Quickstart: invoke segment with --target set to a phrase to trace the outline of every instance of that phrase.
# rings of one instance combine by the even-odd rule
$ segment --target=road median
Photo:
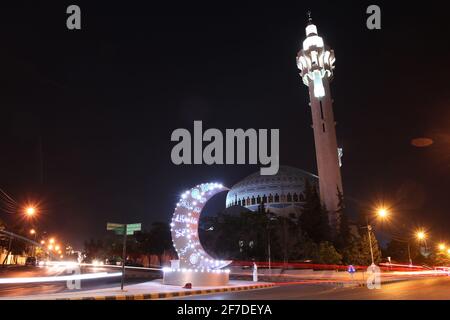
[[[119,287],[96,289],[98,290],[85,290],[69,291],[58,293],[45,294],[29,296],[14,297],[14,299],[21,300],[149,300],[164,299],[209,294],[242,291],[262,289],[268,288],[276,286],[276,283],[263,282],[257,283],[249,281],[230,281],[229,285],[225,286],[209,287],[194,287],[191,289],[187,289],[180,287],[166,285],[162,284],[162,280],[155,280],[137,284],[127,285],[123,291]]]

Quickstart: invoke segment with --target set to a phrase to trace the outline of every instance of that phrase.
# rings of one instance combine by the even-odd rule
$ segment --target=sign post
[[[126,245],[127,235],[132,235],[137,231],[141,231],[141,223],[129,224],[107,223],[107,230],[111,230],[113,231],[118,235],[123,235],[123,240],[122,263],[122,270],[121,287],[122,292],[124,287],[125,272],[126,250]]]
[[[347,270],[351,277],[352,281],[354,280],[354,274],[356,271],[355,267],[353,265],[349,265],[348,268],[348,270]]]
[[[125,271],[126,251],[126,244],[127,234],[126,230],[127,226],[125,225],[123,225],[123,244],[122,263],[122,268],[121,287],[122,292],[124,287]]]

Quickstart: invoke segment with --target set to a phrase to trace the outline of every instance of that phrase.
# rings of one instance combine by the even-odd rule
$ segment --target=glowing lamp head
[[[425,240],[427,236],[425,232],[422,230],[420,230],[416,232],[416,238],[421,241]]]
[[[37,234],[36,233],[35,229],[31,229],[30,232],[31,235]]]
[[[440,251],[444,251],[446,249],[446,245],[444,243],[440,243],[438,246],[438,248]]]
[[[387,209],[385,208],[379,208],[377,211],[377,216],[381,219],[386,219],[388,217],[389,213]]]
[[[36,211],[36,209],[34,207],[30,206],[31,207],[27,207],[25,211],[25,214],[30,217],[35,215]]]

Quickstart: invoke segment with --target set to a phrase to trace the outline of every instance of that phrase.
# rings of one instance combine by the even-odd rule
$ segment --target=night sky
[[[306,12],[310,9],[320,34],[336,54],[335,80],[331,84],[339,145],[344,148],[343,169],[344,192],[352,214],[369,210],[378,199],[393,206],[393,221],[385,231],[405,223],[428,228],[433,235],[450,239],[450,92],[449,88],[450,54],[448,11],[439,3],[426,2],[426,6],[407,2],[393,6],[392,1],[376,1],[382,11],[382,30],[371,31],[366,28],[366,8],[373,2],[303,1],[278,6],[255,2],[250,4],[219,2],[156,5],[151,2],[61,1],[46,4],[18,1],[14,7],[0,9],[0,187],[20,202],[39,201],[41,228],[78,246],[91,237],[97,238],[104,235],[106,222],[142,222],[147,229],[153,221],[169,221],[179,193],[200,182],[217,181],[229,186],[259,169],[259,165],[174,166],[170,160],[172,130],[186,128],[193,132],[193,120],[202,120],[204,128],[280,128],[280,163],[316,173],[314,147],[307,89],[302,83],[294,60],[305,36]],[[66,7],[71,4],[80,5],[82,13],[82,31],[69,31],[66,27]],[[433,138],[434,144],[426,149],[411,146],[411,139],[419,137]],[[0,211],[0,219],[13,220],[19,216]],[[40,141],[42,145],[42,172],[39,159]]]

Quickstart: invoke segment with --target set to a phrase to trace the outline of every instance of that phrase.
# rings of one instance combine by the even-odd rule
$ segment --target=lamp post
[[[427,246],[427,242],[426,239],[428,238],[428,234],[422,229],[420,229],[416,231],[416,237],[419,242],[423,242],[425,246],[425,256],[428,250]]]
[[[270,233],[271,229],[270,226],[270,222],[273,221],[277,220],[277,218],[272,216],[273,217],[270,217],[267,224],[268,232],[268,261],[269,273],[271,276],[271,248]]]
[[[407,242],[408,248],[408,253],[409,265],[411,266],[413,265],[412,262],[410,249],[410,245],[409,241]]]
[[[35,229],[34,228],[30,230],[30,235],[34,236],[34,239],[36,243],[36,241],[37,233]],[[32,246],[32,256],[35,257],[36,257],[36,248],[34,244]]]
[[[27,219],[30,220],[32,220],[35,216],[37,212],[37,210],[35,206],[33,205],[29,205],[24,209],[24,213]],[[31,236],[34,236],[34,240],[36,240],[36,231],[33,227],[29,232]],[[33,244],[31,247],[31,256],[34,257],[35,257],[35,247]],[[31,221],[30,222],[30,224],[32,224]]]
[[[369,222],[369,218],[367,214],[366,217],[366,227],[367,229],[369,242],[370,250],[372,265],[375,265],[372,241],[371,236],[372,227]],[[389,212],[386,208],[382,207],[378,207],[376,211],[376,215],[379,219],[383,220],[387,219],[389,215]]]
[[[372,228],[369,224],[368,218],[366,219],[367,223],[368,236],[370,249],[372,265],[374,265],[374,259],[372,243],[371,238],[371,232]]]

